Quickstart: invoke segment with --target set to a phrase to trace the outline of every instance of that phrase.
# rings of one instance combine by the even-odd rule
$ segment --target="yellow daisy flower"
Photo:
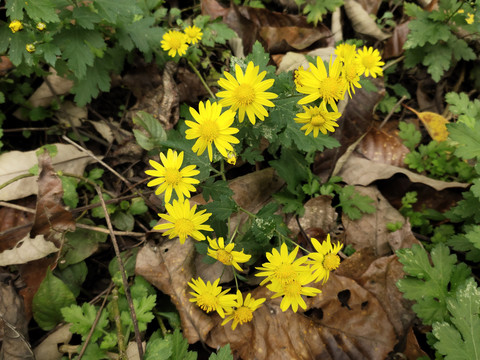
[[[196,280],[192,278],[188,285],[195,291],[189,293],[194,297],[188,300],[194,302],[203,310],[208,313],[215,310],[223,319],[225,316],[225,311],[230,311],[236,304],[236,295],[232,294],[226,294],[231,290],[229,289],[222,291],[222,287],[217,285],[221,279],[217,279],[212,285],[208,280],[206,284],[200,277]]]
[[[285,243],[282,243],[279,253],[277,249],[272,249],[272,253],[267,252],[266,255],[268,262],[262,264],[262,267],[256,267],[256,269],[262,271],[255,274],[255,276],[266,277],[259,285],[263,285],[269,281],[281,284],[285,284],[293,281],[303,272],[309,271],[309,268],[304,265],[308,258],[306,256],[296,259],[299,248],[298,245],[289,255],[288,249]]]
[[[383,76],[383,71],[381,67],[385,64],[382,60],[378,50],[371,47],[368,48],[364,45],[363,50],[359,49],[357,53],[357,58],[360,64],[360,75],[365,74],[366,77],[371,76],[375,79],[377,75]]]
[[[251,123],[255,124],[257,116],[262,121],[269,115],[264,106],[274,107],[274,104],[269,100],[275,98],[279,95],[269,92],[264,92],[274,84],[274,79],[269,79],[262,81],[266,74],[266,70],[258,74],[260,66],[254,66],[253,62],[249,62],[244,74],[241,68],[237,63],[235,66],[235,72],[236,78],[227,72],[224,72],[225,78],[218,80],[218,85],[226,90],[217,93],[218,97],[223,98],[218,102],[223,106],[230,106],[232,111],[239,111],[239,121],[243,122],[246,113]]]
[[[296,114],[295,122],[306,125],[301,127],[301,130],[305,130],[305,136],[309,135],[313,130],[313,136],[317,138],[319,131],[324,134],[327,134],[327,130],[333,132],[335,131],[335,127],[339,126],[336,121],[342,114],[338,112],[330,112],[327,110],[325,101],[322,101],[321,105],[312,107],[302,106],[305,112]]]
[[[308,71],[304,69],[303,66],[300,66],[299,68],[294,71],[294,82],[296,86],[297,89],[303,85],[302,78],[303,80],[303,73]]]
[[[227,154],[226,160],[228,164],[234,165],[236,164],[237,158],[235,151],[228,151]]]
[[[190,112],[196,122],[187,120],[185,124],[191,128],[186,130],[186,139],[197,139],[192,149],[197,155],[201,156],[207,147],[208,149],[209,158],[212,162],[212,141],[215,146],[222,156],[227,157],[229,151],[234,151],[232,144],[240,143],[238,139],[232,135],[237,133],[239,130],[231,126],[234,120],[234,112],[227,110],[222,113],[222,106],[215,102],[212,104],[208,99],[205,104],[202,102],[199,103],[199,113],[190,106]]]
[[[209,225],[204,224],[212,214],[208,213],[205,214],[206,210],[202,210],[196,213],[197,204],[190,208],[190,203],[188,199],[181,201],[173,200],[173,204],[166,203],[165,206],[168,214],[157,214],[162,218],[169,222],[168,223],[160,224],[154,227],[155,230],[166,230],[163,235],[168,235],[170,240],[171,239],[178,236],[181,244],[183,244],[188,236],[190,236],[196,240],[199,241],[205,240],[205,236],[199,231],[214,231]]]
[[[335,53],[340,60],[345,63],[347,59],[351,57],[356,55],[356,45],[346,44],[347,43],[343,43],[338,45],[335,49]]]
[[[195,192],[196,190],[193,184],[198,184],[200,181],[191,177],[200,174],[199,170],[197,170],[195,165],[189,165],[180,170],[184,157],[184,153],[183,151],[179,154],[171,149],[168,149],[166,158],[162,152],[160,154],[162,165],[153,160],[149,160],[150,165],[156,169],[154,170],[146,170],[145,173],[156,178],[147,183],[148,187],[158,186],[155,192],[156,196],[164,192],[165,192],[165,202],[169,203],[173,189],[175,191],[179,200],[183,200],[183,196],[190,198],[190,192]]]
[[[177,53],[181,56],[185,55],[188,47],[187,40],[187,35],[179,31],[171,30],[164,34],[161,42],[161,46],[164,51],[168,51],[168,56],[175,57]]]
[[[341,74],[342,68],[342,64],[338,56],[332,63],[332,57],[330,57],[328,74],[323,60],[319,57],[317,57],[317,66],[310,63],[308,72],[303,72],[302,81],[303,86],[298,87],[296,91],[308,95],[297,102],[301,105],[313,102],[320,98],[327,102],[335,111],[338,111],[336,102],[343,99],[346,89],[346,80]]]
[[[28,52],[31,52],[29,53],[35,52],[36,49],[34,44],[26,44],[26,46],[25,47]]]
[[[253,312],[259,308],[266,300],[265,298],[256,299],[252,298],[250,293],[243,299],[242,293],[238,290],[237,290],[235,309],[232,309],[226,314],[227,316],[221,325],[223,326],[232,320],[234,320],[231,327],[234,331],[238,324],[242,325],[247,322],[250,322],[253,318]]]
[[[352,56],[345,59],[344,66],[343,65],[342,75],[345,79],[347,84],[347,88],[350,98],[352,98],[352,91],[355,95],[355,88],[361,88],[361,84],[359,83],[361,71],[362,68],[358,60],[353,56]]]
[[[316,251],[309,254],[308,257],[311,259],[306,262],[311,265],[311,269],[316,279],[315,282],[317,282],[323,279],[323,284],[328,280],[330,271],[337,269],[340,264],[340,257],[337,255],[343,246],[340,242],[332,246],[330,236],[328,233],[327,239],[321,243],[315,238],[311,238],[312,245],[313,245]]]
[[[202,33],[200,28],[199,28],[194,25],[190,26],[188,26],[184,31],[186,35],[186,40],[188,44],[195,44],[199,41],[201,40],[203,33]]]
[[[242,268],[237,263],[244,263],[250,260],[251,255],[246,254],[242,251],[234,251],[234,243],[232,242],[225,246],[223,237],[219,237],[218,239],[211,239],[207,237],[210,247],[208,250],[207,255],[208,255],[216,259],[225,265],[232,266],[239,271],[242,271]]]
[[[37,23],[36,28],[40,31],[42,31],[46,29],[46,24],[42,22],[38,22],[40,23]]]
[[[13,20],[9,25],[10,30],[11,28],[12,33],[14,33],[23,29],[23,27],[22,23],[18,20]]]
[[[474,20],[474,14],[468,13],[467,12],[467,16],[465,21],[469,24],[473,24]]]
[[[301,295],[310,296],[315,296],[322,291],[313,287],[304,286],[315,280],[315,276],[309,272],[303,272],[296,277],[293,281],[283,284],[276,282],[267,285],[267,289],[276,293],[272,297],[272,299],[278,297],[283,296],[280,306],[282,311],[286,311],[290,306],[294,312],[297,312],[299,306],[305,310],[307,305]]]

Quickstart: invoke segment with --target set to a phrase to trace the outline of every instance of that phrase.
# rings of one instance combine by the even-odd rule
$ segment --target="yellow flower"
[[[316,251],[309,254],[308,257],[311,259],[307,263],[311,265],[311,269],[313,272],[317,282],[323,279],[323,284],[328,280],[330,271],[334,270],[339,267],[340,261],[340,257],[337,255],[343,246],[340,242],[332,246],[332,245],[329,233],[326,240],[321,243],[315,238],[311,238],[312,245],[313,245]]]
[[[9,25],[10,30],[11,28],[12,33],[14,33],[23,29],[23,27],[22,23],[18,20],[13,20]]]
[[[201,40],[203,33],[200,31],[202,30],[194,25],[192,26],[188,26],[184,31],[186,35],[186,39],[187,43],[191,44],[195,44],[199,41]]]
[[[178,236],[181,244],[183,244],[188,236],[190,236],[198,241],[205,240],[205,236],[199,231],[214,231],[209,225],[204,224],[212,214],[208,213],[205,214],[206,210],[202,210],[196,213],[197,204],[190,208],[190,203],[188,199],[181,201],[173,200],[173,204],[166,203],[165,206],[168,214],[157,214],[162,218],[169,222],[155,226],[154,229],[159,230],[166,230],[163,235],[168,235],[170,239]]]
[[[307,305],[301,295],[310,296],[314,296],[322,292],[318,288],[304,286],[314,281],[315,277],[311,272],[303,272],[296,277],[293,281],[283,284],[276,282],[267,285],[267,289],[276,293],[272,297],[272,299],[278,297],[283,296],[280,306],[282,311],[286,311],[291,306],[293,311],[297,312],[299,306],[305,310]]]
[[[42,22],[38,22],[40,23],[37,23],[36,28],[40,31],[42,31],[46,29],[46,24]]]
[[[342,74],[345,79],[347,84],[347,88],[350,98],[352,98],[351,92],[355,93],[355,87],[362,88],[359,82],[361,70],[362,68],[358,60],[353,56],[345,59],[344,65],[343,67]]]
[[[192,278],[188,285],[196,292],[189,292],[194,298],[189,299],[190,302],[194,302],[203,310],[208,313],[215,310],[223,319],[225,316],[225,311],[230,311],[236,304],[236,300],[235,302],[236,295],[232,294],[227,294],[231,289],[223,290],[222,292],[222,287],[217,285],[221,279],[217,279],[212,285],[208,280],[206,284],[200,277],[196,280]]]
[[[383,76],[383,71],[381,67],[385,64],[382,60],[378,50],[371,47],[367,48],[365,45],[363,49],[359,49],[357,53],[357,58],[360,64],[360,75],[364,73],[366,77],[371,76],[375,79],[377,75]]]
[[[343,43],[338,45],[335,49],[335,53],[340,60],[345,63],[347,59],[351,57],[356,55],[356,45],[346,44],[347,43]]]
[[[343,99],[347,86],[345,78],[341,76],[342,64],[338,56],[332,63],[332,57],[330,57],[328,74],[324,62],[320,57],[317,57],[317,67],[310,62],[309,69],[310,71],[303,73],[302,80],[303,85],[297,88],[297,91],[308,95],[297,102],[301,105],[310,103],[320,98],[327,102],[335,111],[339,111],[335,102]]]
[[[229,72],[224,72],[225,78],[220,79],[217,84],[225,90],[217,93],[218,97],[223,98],[218,102],[223,106],[230,106],[232,111],[239,111],[239,121],[243,122],[246,113],[251,123],[255,125],[256,117],[262,121],[268,116],[268,112],[263,106],[274,107],[274,104],[269,100],[275,98],[279,95],[269,92],[264,92],[274,84],[274,79],[269,79],[262,81],[266,74],[266,70],[258,74],[260,66],[254,66],[253,62],[249,62],[244,74],[240,66],[236,63],[235,68],[236,79]]]
[[[256,269],[262,271],[254,275],[261,277],[267,277],[259,285],[263,285],[269,281],[282,285],[291,282],[297,278],[300,274],[310,270],[304,264],[308,258],[306,256],[296,259],[299,248],[298,246],[289,254],[286,244],[282,243],[279,253],[277,249],[272,249],[272,253],[266,253],[266,255],[268,262],[262,264],[262,267],[256,267]]]
[[[226,314],[227,316],[221,325],[223,326],[229,322],[229,321],[233,320],[232,327],[231,327],[234,331],[238,324],[242,325],[247,322],[250,322],[253,318],[253,312],[259,308],[263,303],[267,299],[263,298],[257,299],[252,298],[250,293],[243,299],[242,293],[238,290],[237,290],[235,309],[232,309]]]
[[[191,177],[199,174],[199,170],[196,170],[196,165],[189,165],[180,170],[184,158],[184,154],[183,150],[180,154],[168,148],[167,157],[162,153],[159,154],[163,165],[153,160],[149,161],[150,165],[156,169],[154,170],[145,170],[145,174],[157,177],[157,178],[150,181],[147,185],[148,187],[158,186],[155,192],[158,195],[165,191],[165,202],[169,202],[171,197],[172,191],[175,190],[179,200],[183,200],[183,196],[190,198],[190,192],[195,192],[196,190],[192,184],[198,184],[200,181]]]
[[[244,255],[243,248],[241,252],[232,250],[234,249],[234,243],[232,242],[225,246],[223,237],[219,237],[218,240],[207,237],[210,247],[207,254],[208,255],[216,259],[225,265],[232,266],[239,271],[242,271],[242,268],[237,263],[244,263],[250,260],[251,255],[245,254]]]
[[[238,139],[232,135],[238,132],[238,129],[231,127],[235,115],[232,111],[228,110],[222,113],[222,106],[214,102],[212,105],[208,99],[204,106],[203,102],[199,102],[199,113],[190,106],[190,112],[196,122],[188,120],[184,123],[191,128],[186,130],[186,139],[197,139],[192,149],[197,155],[201,156],[207,147],[210,161],[212,161],[212,141],[215,146],[222,156],[227,157],[229,152],[234,150],[231,143],[235,144],[240,143]]]
[[[27,51],[31,53],[34,52],[35,52],[36,49],[34,45],[32,44],[26,44],[25,48],[26,48]]]
[[[187,40],[187,35],[179,31],[171,30],[163,35],[163,39],[161,42],[161,46],[164,51],[168,51],[168,56],[175,57],[177,53],[181,56],[185,55],[188,47]]]
[[[474,14],[468,13],[467,12],[467,17],[465,21],[469,24],[473,24],[474,20]]]
[[[235,151],[228,151],[227,154],[226,160],[229,164],[234,165],[236,164],[236,161],[237,159]]]
[[[342,114],[338,112],[330,112],[327,110],[325,101],[321,101],[323,102],[318,106],[312,107],[302,106],[305,112],[296,114],[295,122],[300,123],[305,125],[301,127],[301,130],[305,130],[305,134],[306,136],[313,131],[313,136],[317,138],[319,131],[324,134],[327,134],[327,130],[332,132],[336,131],[334,127],[340,126],[335,122]]]
[[[304,72],[308,72],[302,67],[304,66],[300,66],[299,68],[294,71],[294,82],[297,88],[297,89],[302,86],[303,86],[303,82],[302,81]]]

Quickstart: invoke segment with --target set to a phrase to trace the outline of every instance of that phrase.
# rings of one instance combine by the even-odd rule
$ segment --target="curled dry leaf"
[[[350,185],[359,185],[366,186],[377,180],[383,179],[387,179],[398,173],[404,174],[409,178],[411,182],[424,184],[429,186],[438,191],[450,188],[467,188],[469,184],[454,182],[448,182],[432,179],[405,169],[390,165],[375,162],[365,159],[353,154],[344,165],[338,175],[342,177],[343,181]]]
[[[64,354],[59,351],[59,346],[65,344],[69,344],[72,337],[72,332],[70,332],[70,324],[60,327],[49,334],[39,345],[35,347],[34,352],[36,360],[60,360]]]
[[[25,152],[15,151],[6,152],[0,155],[0,185],[16,177],[28,173],[28,170],[38,163],[36,152],[37,150]],[[82,175],[86,166],[95,161],[85,153],[80,151],[71,145],[61,144],[54,144],[57,148],[58,154],[51,160],[55,170],[78,175]],[[17,181],[0,190],[0,200],[7,201],[23,198],[34,194],[38,194],[37,176],[26,178]]]
[[[35,260],[40,259],[59,250],[53,242],[45,240],[44,235],[38,235],[33,238],[27,235],[27,236],[19,241],[14,248],[6,250],[0,253],[0,266],[5,266],[17,264],[23,264]]]
[[[382,130],[370,129],[360,142],[356,148],[356,151],[368,159],[373,161],[400,167],[405,167],[404,159],[409,150],[402,142],[400,138],[394,134],[388,133]]]
[[[370,36],[380,41],[385,40],[390,37],[390,35],[382,32],[375,22],[370,16],[368,12],[362,7],[362,5],[354,0],[345,0],[344,6],[347,15],[350,20],[355,31],[361,34]]]
[[[409,28],[408,27],[409,21],[404,22],[404,23],[397,25],[394,29],[391,37],[386,41],[383,56],[384,59],[396,58],[402,55],[404,51],[403,46],[407,39],[407,36],[409,32]]]
[[[384,359],[393,348],[395,341],[395,334],[393,328],[380,304],[372,294],[362,288],[353,280],[333,274],[323,287],[318,283],[313,286],[322,288],[322,293],[313,298],[307,298],[307,311],[295,313],[290,310],[282,312],[279,306],[280,299],[269,300],[272,293],[263,287],[259,287],[252,292],[252,297],[257,298],[265,297],[267,300],[262,307],[255,311],[251,322],[239,326],[233,331],[229,325],[220,326],[222,319],[217,315],[212,316],[216,326],[212,328],[207,340],[208,345],[215,348],[229,343],[235,355],[244,360],[256,359],[260,360],[267,359],[338,359],[342,358],[363,359]]]
[[[442,115],[432,112],[419,112],[414,109],[404,105],[402,105],[411,111],[414,112],[424,125],[432,139],[439,142],[447,140],[448,136],[448,131],[446,125],[449,122]]]
[[[350,244],[356,249],[360,249],[364,247],[372,247],[377,256],[383,256],[392,252],[389,244],[392,233],[387,230],[386,223],[395,223],[399,221],[403,224],[405,220],[403,216],[396,209],[392,207],[374,185],[366,188],[361,186],[355,186],[355,191],[363,195],[367,195],[374,200],[373,206],[377,209],[373,214],[364,214],[359,220],[350,220],[347,215],[342,215],[342,220],[345,230],[345,243]]]
[[[28,321],[26,317],[22,298],[16,292],[12,285],[0,282],[0,340],[4,341],[0,343],[0,359],[16,360],[35,359],[28,340]]]

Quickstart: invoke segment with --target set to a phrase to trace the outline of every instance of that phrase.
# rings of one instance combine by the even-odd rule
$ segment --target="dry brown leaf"
[[[359,185],[366,186],[377,180],[383,179],[387,179],[398,173],[404,174],[409,178],[411,182],[424,184],[429,186],[438,191],[450,188],[467,188],[469,184],[454,182],[448,182],[432,179],[405,169],[386,164],[379,163],[366,159],[365,159],[353,154],[347,161],[342,168],[339,174],[346,183],[350,185]]]
[[[358,282],[362,275],[368,268],[372,262],[378,258],[373,247],[364,247],[355,251],[354,254],[348,257],[342,261],[340,265],[335,272],[336,275],[342,276],[353,279]]]
[[[436,113],[430,112],[419,112],[412,108],[405,105],[402,105],[417,115],[417,116],[422,122],[430,135],[432,139],[439,142],[447,140],[448,136],[448,131],[446,125],[449,122],[441,115]]]
[[[350,20],[355,31],[361,34],[367,35],[381,41],[386,39],[390,37],[390,35],[383,32],[380,29],[372,18],[370,17],[368,12],[359,3],[354,0],[345,0],[344,7],[347,15]]]
[[[316,297],[307,299],[307,311],[295,313],[290,310],[282,312],[279,306],[280,299],[269,300],[272,293],[262,286],[251,292],[254,298],[266,297],[268,300],[254,314],[252,322],[239,326],[233,331],[229,325],[220,326],[222,319],[217,315],[211,316],[216,325],[211,331],[207,340],[208,345],[215,348],[229,343],[235,355],[244,360],[282,359],[339,359],[343,358],[358,359],[384,359],[393,348],[395,341],[395,333],[384,311],[374,296],[362,288],[353,280],[333,274],[324,286],[314,284],[324,291]]]
[[[0,282],[0,341],[0,355],[0,359],[17,360],[34,359],[34,355],[32,350],[28,341],[28,321],[26,317],[22,298],[16,292],[12,285]]]
[[[69,344],[72,337],[72,332],[70,332],[70,324],[64,325],[49,334],[39,345],[35,347],[34,352],[36,360],[60,360],[64,354],[59,351],[59,346],[65,344]]]
[[[37,150],[25,152],[15,151],[6,152],[0,155],[0,183],[4,183],[20,175],[27,174],[29,169],[38,163],[36,152]],[[83,175],[84,170],[87,165],[95,161],[91,157],[75,148],[73,145],[60,144],[52,144],[57,147],[58,153],[52,160],[55,170],[78,175]],[[23,198],[38,193],[37,176],[26,178],[17,181],[0,190],[0,200],[7,201]]]
[[[345,244],[350,244],[356,249],[360,249],[364,247],[373,247],[377,256],[383,256],[391,253],[391,249],[389,245],[389,239],[393,234],[386,229],[386,223],[395,223],[399,221],[403,224],[405,220],[403,216],[394,208],[389,203],[378,190],[375,186],[366,187],[355,186],[355,191],[363,195],[367,195],[374,200],[373,206],[377,209],[373,214],[363,214],[362,218],[355,220],[350,220],[347,215],[342,215],[342,220],[345,230]]]
[[[402,55],[404,51],[403,46],[407,39],[407,36],[409,32],[409,28],[408,27],[409,21],[407,21],[398,25],[394,28],[392,36],[386,41],[384,51],[382,55],[384,59],[396,58]]]
[[[2,55],[1,57],[0,55],[0,76],[2,76],[6,75],[8,71],[14,68],[14,66],[13,64],[7,56]]]
[[[358,4],[359,2],[368,14],[372,14],[376,15],[382,3],[382,1],[380,0],[358,0]]]
[[[38,235],[32,238],[28,235],[17,243],[14,248],[0,252],[0,266],[5,266],[17,264],[23,264],[33,260],[40,259],[59,250],[53,242],[45,240],[44,235]]]
[[[400,167],[404,167],[404,159],[407,153],[409,153],[409,149],[404,145],[399,137],[381,130],[371,129],[360,142],[356,148],[356,151],[368,159],[373,161]]]
[[[65,101],[60,105],[60,109],[54,113],[61,124],[67,127],[75,126],[78,127],[82,125],[82,121],[86,119],[88,115],[88,112],[85,106],[81,108],[71,101]]]

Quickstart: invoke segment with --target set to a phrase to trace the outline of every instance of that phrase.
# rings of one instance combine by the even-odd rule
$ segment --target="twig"
[[[36,212],[36,210],[31,208],[26,207],[15,204],[7,203],[9,202],[0,201],[0,206],[11,208],[15,209],[16,210],[22,211],[35,214]]]
[[[107,234],[110,234],[110,230],[99,227],[87,225],[88,224],[77,223],[76,226],[83,229],[94,231]],[[144,237],[145,233],[134,232],[124,231],[114,231],[114,234],[118,236],[125,236],[140,237]]]
[[[211,98],[215,99],[216,98],[215,96],[208,85],[205,81],[202,76],[196,68],[191,62],[192,61],[188,60],[188,63],[191,68],[200,80],[205,88],[208,92]]]
[[[71,140],[66,136],[62,134],[62,138],[66,141],[73,145],[83,152],[84,152],[94,159],[99,163],[102,165],[116,176],[121,180],[128,186],[131,186],[131,183],[124,177],[111,167],[96,156]]]
[[[404,60],[405,56],[404,55],[388,63],[384,66],[383,66],[382,70],[384,71],[390,67]]]
[[[103,301],[98,311],[97,312],[96,317],[92,325],[84,343],[82,347],[78,356],[78,360],[81,360],[85,352],[89,342],[97,325],[100,318],[102,312],[104,308],[109,294],[113,286],[113,282],[111,282],[108,289]]]
[[[100,187],[96,184],[95,188],[99,197],[105,216],[105,218],[117,259],[118,259],[119,268],[121,273],[123,286],[124,286],[125,294],[129,307],[135,334],[135,339],[138,347],[139,357],[141,360],[143,357],[143,350],[141,338],[137,320],[133,303],[129,287],[122,258],[121,257],[120,251],[112,225]]]
[[[112,292],[112,304],[114,316],[115,325],[116,325],[118,345],[119,355],[119,359],[124,359],[126,360],[127,358],[125,350],[125,345],[123,332],[122,327],[118,302],[118,291],[116,287],[115,287]]]
[[[52,129],[54,127],[26,127],[22,128],[17,128],[7,129],[3,129],[3,133],[13,132],[28,131],[44,131]]]
[[[398,106],[399,107],[407,97],[404,94],[392,108],[380,125],[378,128],[379,131],[386,123],[391,117],[394,113]]]
[[[15,182],[24,178],[26,178],[34,176],[34,174],[28,173],[27,174],[23,174],[15,177],[0,185],[0,190],[1,190],[11,184]]]

